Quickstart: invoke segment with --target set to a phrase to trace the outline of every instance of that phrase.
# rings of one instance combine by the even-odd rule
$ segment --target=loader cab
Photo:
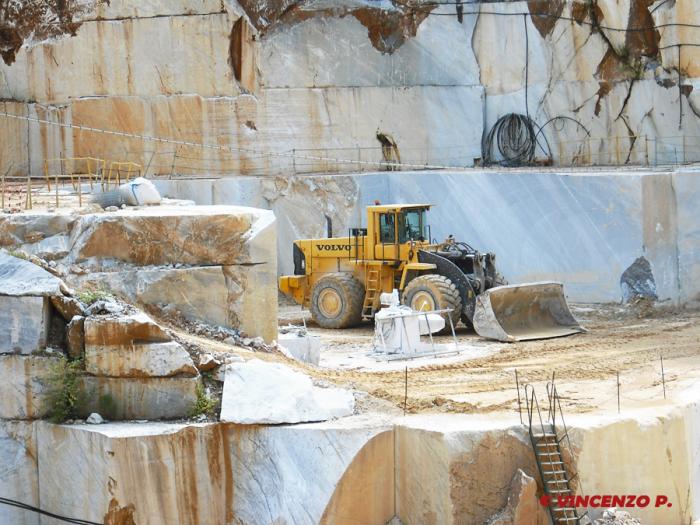
[[[427,215],[430,205],[412,204],[414,205],[403,205],[371,206],[367,208],[368,218],[368,251],[374,260],[397,261],[403,261],[409,259],[410,243],[422,243],[429,242],[430,236],[430,229],[427,223]]]

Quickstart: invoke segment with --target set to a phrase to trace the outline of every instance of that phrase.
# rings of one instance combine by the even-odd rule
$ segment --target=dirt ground
[[[700,388],[700,311],[662,309],[638,306],[574,304],[570,309],[588,332],[561,338],[508,344],[485,340],[463,326],[458,327],[456,336],[460,354],[399,361],[378,360],[369,354],[373,351],[373,327],[370,323],[347,330],[324,330],[314,325],[307,312],[296,306],[280,306],[279,326],[306,324],[310,334],[320,337],[322,343],[320,367],[291,360],[277,352],[256,352],[183,332],[179,334],[209,352],[236,353],[245,359],[256,358],[268,361],[281,361],[305,372],[319,382],[352,388],[370,395],[360,396],[360,410],[399,414],[405,412],[500,413],[516,417],[519,409],[515,375],[517,369],[523,414],[525,414],[524,385],[528,383],[534,386],[540,400],[545,398],[547,383],[554,377],[566,413],[618,414],[618,373],[619,377],[619,409],[622,414],[633,410],[673,403],[681,393],[691,388]],[[452,336],[436,336],[435,341],[438,345],[452,344]],[[663,360],[666,396],[662,379],[661,356]]]
[[[485,341],[464,326],[457,329],[457,343],[464,353],[460,356],[422,358],[412,361],[376,362],[365,355],[373,348],[373,329],[370,324],[349,330],[322,330],[307,320],[309,332],[320,337],[323,342],[321,368],[303,366],[312,375],[340,385],[352,386],[403,409],[406,385],[408,390],[407,411],[486,412],[518,410],[515,369],[521,384],[532,383],[540,396],[544,397],[546,383],[554,376],[566,410],[570,412],[618,412],[617,378],[619,373],[621,411],[665,403],[660,360],[663,355],[666,395],[669,400],[698,381],[700,374],[700,311],[655,310],[642,306],[600,305],[572,305],[572,311],[589,332],[563,338],[507,344]],[[282,307],[279,325],[298,324],[305,315],[296,307]],[[439,336],[435,342],[446,344],[452,342],[452,336]]]

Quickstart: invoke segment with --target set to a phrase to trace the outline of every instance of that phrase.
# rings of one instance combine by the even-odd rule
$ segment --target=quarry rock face
[[[36,437],[36,428],[34,423],[26,421],[0,421],[0,470],[3,474],[0,478],[0,489],[6,498],[34,506],[39,506],[38,459],[38,451]],[[0,508],[0,523],[23,525],[40,525],[40,516],[34,512],[2,504]]]
[[[393,516],[393,436],[388,425],[361,418],[352,418],[348,421],[286,426],[258,426],[223,424],[110,423],[99,425],[58,426],[41,423],[37,424],[38,461],[42,466],[42,505],[100,523],[109,510],[111,500],[116,500],[120,508],[132,506],[134,523],[151,522],[155,525],[178,523],[209,523],[214,524],[295,522],[302,525],[331,524],[349,524],[353,516],[359,516],[363,523],[387,523]],[[75,491],[56,492],[67,477],[72,480]],[[100,460],[95,462],[80,450],[94,450]],[[154,518],[152,508],[164,504]],[[85,499],[84,494],[90,494],[91,502]]]
[[[46,297],[36,296],[12,297],[0,295],[0,322],[2,326],[7,327],[6,335],[0,340],[0,353],[13,353],[30,354],[44,348],[47,342],[49,325],[49,301]]]
[[[24,502],[40,501],[43,509],[98,522],[116,509],[130,509],[135,523],[248,523],[292,520],[302,525],[366,523],[387,523],[396,517],[405,525],[484,523],[544,525],[550,521],[536,498],[536,469],[526,430],[515,418],[472,415],[439,415],[421,414],[390,421],[378,416],[356,416],[328,422],[287,425],[186,424],[161,422],[54,425],[43,422],[0,422],[0,466],[10,477],[0,478],[0,486],[10,495],[26,494]],[[692,423],[699,413],[696,392],[683,407],[634,418],[608,418],[572,417],[573,445],[586,494],[605,494],[622,484],[638,490],[660,490],[674,498],[674,507],[634,509],[640,523],[678,523],[698,497],[689,474],[693,464],[683,455],[692,452],[697,437]],[[617,455],[621,442],[630,450],[626,455]],[[634,455],[639,467],[630,469],[629,455]],[[60,491],[68,478],[74,490]],[[155,505],[161,505],[157,518],[151,514]],[[674,459],[669,464],[666,447]],[[196,491],[189,483],[196,478]]]
[[[45,394],[52,368],[57,362],[57,357],[18,355],[6,355],[0,355],[0,419],[13,419],[28,420],[41,418],[46,415],[48,407],[45,402]]]
[[[364,163],[383,160],[377,130],[395,137],[403,163],[469,166],[482,156],[481,139],[500,117],[512,112],[532,117],[548,143],[537,156],[558,163],[624,164],[681,162],[695,159],[699,132],[698,50],[693,44],[693,24],[700,22],[692,0],[680,0],[655,6],[646,2],[496,2],[487,11],[423,2],[411,4],[333,1],[201,2],[194,6],[161,0],[138,5],[133,2],[64,2],[59,18],[44,2],[26,2],[30,10],[7,14],[6,37],[0,43],[3,105],[9,113],[60,122],[218,146],[210,149],[155,143],[73,129],[45,128],[13,119],[3,119],[2,172],[42,174],[44,159],[95,154],[137,162],[159,174],[275,174],[329,172],[329,164],[318,157],[341,158],[347,162],[330,170],[353,171]],[[274,156],[258,155],[255,151],[274,151]],[[296,150],[295,161],[283,154]]]
[[[98,412],[104,417],[112,420],[177,419],[185,417],[192,412],[197,397],[196,393],[199,377],[121,377],[83,376],[82,381],[83,390],[92,394],[83,410],[86,417],[93,412]],[[104,405],[109,405],[109,410],[105,410]]]
[[[537,494],[537,483],[534,478],[529,476],[519,469],[514,476],[511,482],[506,506],[496,515],[488,521],[488,525],[546,525],[550,521],[545,508],[540,506]]]
[[[264,362],[254,359],[243,363],[229,365],[226,370],[220,421],[243,424],[272,424],[323,421],[328,419],[352,415],[354,406],[354,399],[352,392],[336,388],[321,388],[314,385],[309,377],[281,364]]]
[[[86,347],[85,356],[86,370],[93,375],[108,377],[169,377],[178,375],[197,376],[197,371],[190,356],[180,344],[172,341],[170,342],[132,343],[128,345],[113,346],[109,345],[90,345]]]
[[[249,337],[261,336],[269,343],[277,337],[276,313],[277,305],[276,227],[274,214],[270,211],[238,206],[196,206],[166,204],[152,207],[132,207],[112,213],[79,213],[62,210],[53,217],[42,210],[13,215],[0,214],[0,238],[7,248],[34,253],[53,245],[51,239],[60,238],[60,252],[48,254],[69,284],[78,288],[105,289],[120,294],[129,301],[158,308],[168,307],[190,320],[237,329]],[[60,292],[60,280],[27,261],[0,254],[7,263],[0,264],[0,294],[39,295],[55,295]],[[54,298],[54,306],[67,322],[80,312],[70,298]],[[23,273],[21,286],[16,279],[19,271]]]
[[[642,254],[650,265],[658,299],[697,305],[700,297],[700,257],[696,248],[700,241],[695,210],[700,206],[700,185],[697,168],[688,167],[667,172],[625,172],[600,170],[593,173],[574,173],[555,170],[514,175],[504,170],[436,171],[360,174],[334,177],[314,176],[284,180],[253,177],[239,177],[210,181],[158,181],[159,191],[171,197],[190,196],[203,204],[216,202],[269,204],[277,216],[279,273],[286,275],[294,273],[292,247],[294,240],[325,237],[325,215],[331,216],[336,236],[344,236],[348,228],[361,226],[366,220],[366,207],[375,201],[440,203],[429,210],[429,220],[433,237],[442,241],[451,233],[483,252],[496,252],[499,270],[511,284],[554,279],[564,283],[569,300],[584,302],[619,302],[624,293],[620,283],[623,274]],[[466,201],[483,203],[484,208],[498,210],[498,221],[488,214],[474,214],[472,209],[463,205]]]

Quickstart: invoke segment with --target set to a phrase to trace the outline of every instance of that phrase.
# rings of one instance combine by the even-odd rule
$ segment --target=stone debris
[[[104,423],[104,419],[102,417],[99,413],[93,412],[87,417],[86,422],[88,424],[100,424]]]
[[[216,368],[222,364],[221,361],[210,354],[203,354],[199,356],[197,364],[197,369],[201,372],[205,372],[210,371]]]
[[[125,307],[114,300],[98,300],[85,309],[85,315],[92,316],[102,314],[120,314],[125,311]]]
[[[245,363],[228,365],[226,369],[220,421],[243,424],[272,424],[320,421],[352,415],[354,408],[354,397],[351,391],[338,388],[321,388],[314,385],[310,377],[281,364],[264,362],[256,358]]]
[[[238,356],[232,356],[230,355],[225,358],[224,364],[221,365],[212,372],[211,378],[215,381],[222,383],[225,381],[226,372],[230,365],[240,363],[244,363],[245,361],[242,357]]]
[[[51,303],[53,306],[63,318],[66,322],[70,322],[75,316],[85,316],[85,311],[82,304],[78,299],[61,295],[55,295],[51,297]]]
[[[618,510],[614,508],[604,510],[602,518],[599,518],[594,521],[594,525],[641,525],[642,522],[638,519],[633,517],[627,512]]]

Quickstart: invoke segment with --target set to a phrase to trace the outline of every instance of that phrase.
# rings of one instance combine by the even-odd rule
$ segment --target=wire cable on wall
[[[42,515],[47,516],[60,521],[77,525],[104,525],[101,523],[75,518],[71,518],[55,514],[30,505],[13,500],[8,498],[0,497],[0,504],[11,506]]]
[[[498,164],[509,167],[525,165],[533,163],[537,143],[535,129],[536,125],[530,117],[521,114],[511,113],[500,117],[486,136],[482,144],[482,158],[485,166]],[[497,160],[497,152],[501,158]]]

